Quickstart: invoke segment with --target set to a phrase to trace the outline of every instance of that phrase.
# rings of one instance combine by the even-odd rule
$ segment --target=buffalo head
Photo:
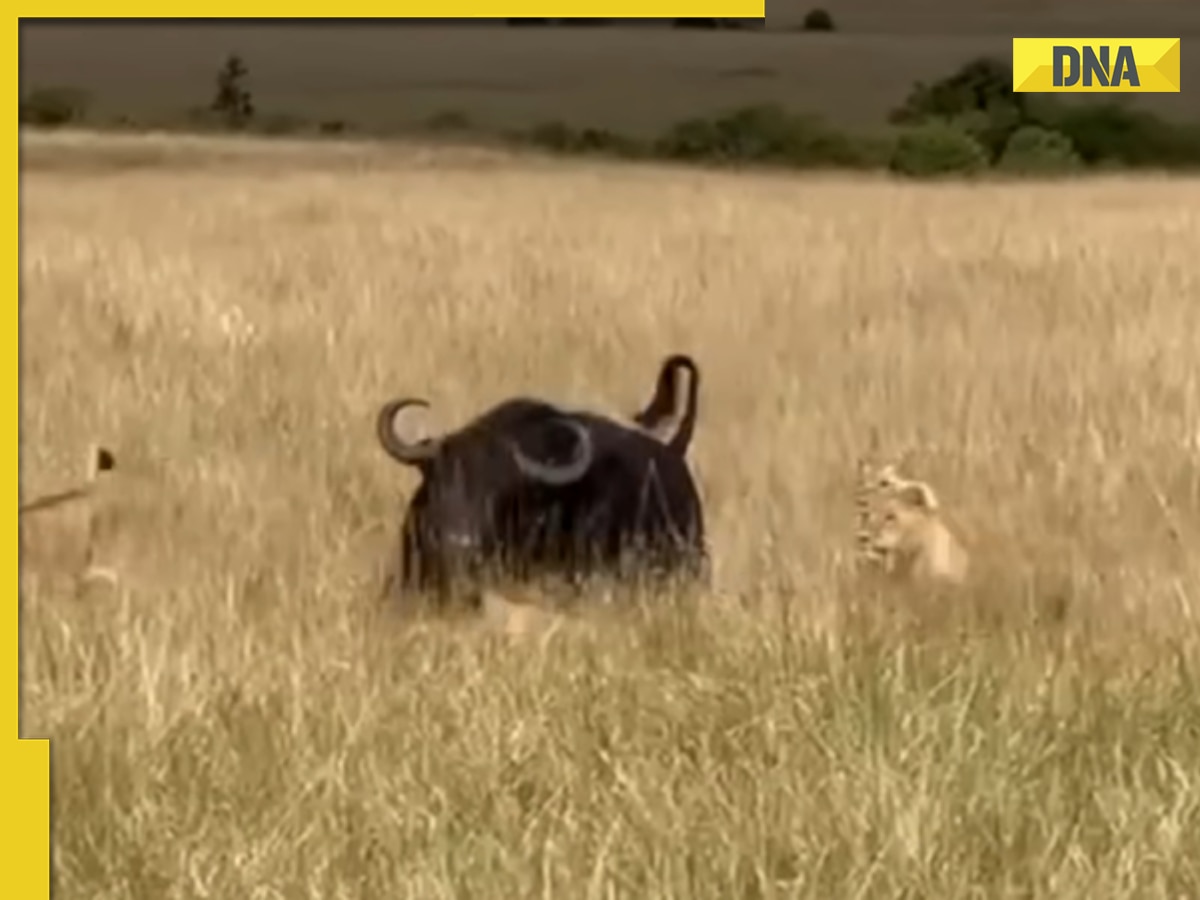
[[[423,479],[413,498],[404,537],[406,568],[424,569],[438,583],[468,572],[505,551],[504,539],[513,514],[534,506],[541,495],[576,483],[588,473],[596,454],[590,430],[574,417],[536,401],[512,401],[454,432],[413,441],[401,437],[395,425],[400,414],[414,407],[428,408],[424,399],[408,398],[388,402],[377,414],[377,436],[385,451],[396,461],[417,468]]]

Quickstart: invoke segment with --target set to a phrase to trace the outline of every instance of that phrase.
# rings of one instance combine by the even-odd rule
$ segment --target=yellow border
[[[561,0],[428,0],[406,4],[391,4],[375,2],[345,3],[334,18],[458,18],[564,17],[637,18],[712,17],[745,18],[766,18],[765,0],[574,0],[568,3]],[[266,18],[241,3],[220,4],[205,7],[205,18]],[[110,6],[95,7],[82,3],[71,3],[58,8],[52,18],[97,17],[100,11],[111,13]],[[161,6],[152,9],[135,4],[143,12],[158,18],[197,18],[192,16],[166,15]],[[297,6],[285,4],[279,8],[289,18],[295,17]]]
[[[0,794],[3,798],[3,816],[0,822],[0,839],[6,856],[0,881],[4,895],[16,898],[48,897],[50,880],[49,834],[49,740],[19,740],[18,701],[18,633],[19,601],[15,590],[0,628],[4,676],[0,686],[2,716],[10,738],[0,740]],[[2,391],[10,410],[2,418],[14,426],[14,434],[6,444],[13,452],[13,472],[18,475],[19,352],[18,339],[19,315],[19,287],[15,290],[8,318],[11,330],[5,340],[13,382]],[[9,100],[8,122],[17,130],[19,19],[8,41],[9,72],[14,82],[4,91]],[[18,519],[12,519],[4,537],[4,567],[11,586],[18,586]],[[4,241],[6,266],[15,283],[19,280],[17,218],[14,214],[12,233]],[[10,165],[18,169],[18,134],[14,134],[7,151]],[[19,485],[15,476],[7,506],[19,506]],[[19,172],[12,199],[14,213],[18,212]]]

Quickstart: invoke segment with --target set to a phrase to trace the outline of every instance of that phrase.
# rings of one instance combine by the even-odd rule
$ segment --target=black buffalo
[[[429,405],[422,399],[398,399],[384,405],[377,416],[378,439],[393,459],[417,468],[423,478],[411,501],[401,530],[398,571],[388,580],[387,593],[434,590],[444,600],[456,585],[475,585],[488,576],[525,580],[545,574],[563,576],[577,584],[589,575],[706,579],[708,567],[702,504],[686,458],[696,423],[699,373],[692,359],[679,355],[664,360],[653,399],[628,425],[590,412],[567,411],[536,399],[521,398],[503,402],[457,430],[435,438],[407,442],[397,434],[396,416],[408,407]],[[686,394],[677,385],[682,373],[689,375]]]

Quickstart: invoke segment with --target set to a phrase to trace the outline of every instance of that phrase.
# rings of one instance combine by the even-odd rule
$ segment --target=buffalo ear
[[[644,410],[631,416],[635,422],[658,441],[686,453],[694,424],[694,407],[698,378],[698,370],[690,357],[677,354],[667,358],[661,365],[653,396]]]
[[[630,417],[646,430],[655,430],[661,421],[674,413],[676,405],[676,376],[672,363],[668,360],[661,366],[653,395],[644,409]]]
[[[513,460],[523,475],[530,480],[551,486],[560,487],[576,482],[585,476],[593,464],[596,453],[592,435],[584,425],[569,416],[555,420],[555,425],[571,432],[575,439],[575,454],[571,461],[561,464],[547,463],[533,458],[526,454],[515,440],[507,438],[506,443]]]

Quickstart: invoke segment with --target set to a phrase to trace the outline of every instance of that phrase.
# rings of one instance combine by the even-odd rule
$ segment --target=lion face
[[[927,483],[902,478],[892,464],[872,471],[859,470],[868,477],[860,486],[858,539],[861,556],[869,565],[901,578],[959,583],[966,577],[967,553],[941,516],[939,499]]]

